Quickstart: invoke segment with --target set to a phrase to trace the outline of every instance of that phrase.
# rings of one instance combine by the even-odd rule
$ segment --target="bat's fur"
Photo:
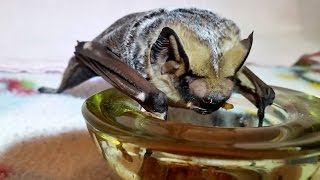
[[[221,17],[210,11],[192,8],[193,9],[180,9],[174,9],[170,10],[166,9],[160,9],[137,13],[132,14],[125,16],[117,21],[108,28],[93,40],[101,43],[109,47],[116,54],[132,67],[140,72],[143,76],[147,76],[145,69],[145,61],[148,56],[149,50],[158,37],[161,30],[165,27],[169,27],[174,30],[184,28],[183,31],[179,30],[177,32],[178,36],[183,35],[188,36],[188,34],[183,34],[183,32],[189,32],[197,42],[203,43],[205,47],[209,48],[211,63],[217,70],[219,66],[219,61],[224,49],[222,48],[224,39],[230,39],[239,36],[239,29],[233,21]],[[189,41],[183,37],[179,37],[184,43],[185,46]],[[188,52],[198,52],[196,51],[202,47],[199,48]]]
[[[150,63],[150,49],[157,39],[161,31],[165,27],[169,27],[176,32],[189,58],[191,69],[193,73],[199,76],[209,76],[210,82],[205,82],[211,85],[210,89],[223,92],[223,96],[228,97],[231,93],[234,84],[225,78],[224,82],[220,71],[227,71],[228,69],[221,69],[222,65],[221,60],[224,53],[235,45],[240,39],[240,30],[233,21],[221,17],[210,11],[192,8],[189,9],[181,8],[179,9],[158,9],[145,12],[130,14],[119,19],[93,40],[100,43],[108,48],[127,64],[140,73],[143,77],[148,78],[159,89],[166,93],[170,100],[177,102],[182,100],[180,93],[166,74],[159,74],[161,71],[155,71],[147,65]],[[85,67],[77,68],[81,65],[73,56],[65,72],[64,77],[58,92],[60,92],[79,83],[78,81],[83,81],[95,75],[91,70]],[[235,63],[234,67],[228,67],[232,73],[238,63]],[[201,87],[196,87],[194,91],[202,90]],[[157,69],[161,67],[153,67]],[[230,61],[225,59],[224,61]]]
[[[115,22],[93,40],[109,50],[142,76],[150,81],[155,87],[163,92],[169,99],[171,103],[185,105],[191,102],[199,103],[203,106],[214,105],[218,107],[230,97],[236,83],[236,75],[243,64],[250,50],[252,42],[252,35],[249,36],[249,41],[240,41],[240,31],[236,24],[230,20],[219,16],[211,11],[193,8],[179,8],[177,9],[159,9],[131,14],[123,17]],[[82,64],[74,57],[72,57],[64,74],[60,87],[56,90],[45,88],[39,90],[43,92],[55,92],[59,93],[76,85],[98,74]],[[261,112],[264,111],[265,106],[271,103],[275,94],[262,95],[264,91],[271,92],[270,88],[261,81],[262,87],[256,91],[257,87],[246,89],[241,84],[242,92],[251,97],[252,102],[258,107]],[[256,81],[257,77],[252,75],[252,72],[246,69],[248,81]],[[168,49],[161,50],[161,46],[166,43],[170,45],[170,52],[175,56],[169,55]],[[172,31],[170,37],[162,37],[164,28],[168,31]],[[144,100],[145,94],[141,93],[136,97]],[[243,42],[250,42],[247,47]],[[187,64],[180,59],[188,60]],[[165,38],[165,41],[160,41],[161,38]],[[183,53],[182,55],[180,49],[183,48]],[[186,66],[190,69],[187,73]],[[183,74],[188,74],[188,77],[183,76]],[[250,76],[255,77],[250,80]],[[261,100],[265,98],[269,100]]]

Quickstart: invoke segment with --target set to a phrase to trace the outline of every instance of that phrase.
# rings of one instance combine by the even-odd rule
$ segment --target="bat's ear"
[[[229,71],[224,73],[227,75],[232,76],[239,71],[239,70],[243,65],[247,58],[250,52],[253,41],[253,31],[248,37],[248,38],[242,40],[238,43],[236,44],[230,49],[223,54],[222,58],[223,60],[221,66],[225,71]]]
[[[187,54],[186,54],[177,34],[176,34],[174,30],[168,27],[166,27],[162,29],[162,30],[155,43],[152,45],[150,54],[150,58],[151,64],[153,68],[160,69],[162,74],[173,74],[177,76],[178,77],[188,72],[189,70],[189,60]]]

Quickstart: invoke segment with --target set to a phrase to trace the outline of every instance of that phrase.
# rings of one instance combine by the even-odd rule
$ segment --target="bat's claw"
[[[245,66],[241,71],[242,75],[238,77],[237,83],[236,85],[239,92],[258,108],[258,112],[257,113],[259,120],[258,126],[261,127],[263,124],[264,117],[265,115],[265,111],[266,107],[272,104],[275,97],[275,94],[272,88],[266,84],[259,78],[249,69]]]
[[[261,88],[257,102],[257,106],[258,110],[257,114],[259,119],[259,123],[258,126],[261,127],[262,127],[263,122],[265,114],[265,110],[267,106],[272,104],[275,97],[275,94],[272,88],[268,86]]]

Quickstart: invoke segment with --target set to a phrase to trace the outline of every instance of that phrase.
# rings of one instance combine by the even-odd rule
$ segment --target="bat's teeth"
[[[201,106],[195,105],[195,104],[191,102],[190,108],[193,109],[202,110],[200,111],[205,111],[206,109],[199,107]]]

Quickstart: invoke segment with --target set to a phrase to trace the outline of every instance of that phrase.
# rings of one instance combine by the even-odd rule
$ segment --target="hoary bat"
[[[219,16],[211,11],[193,8],[180,8],[176,9],[160,9],[130,14],[119,19],[99,35],[91,41],[85,42],[78,42],[74,55],[71,59],[67,68],[64,73],[60,87],[53,89],[44,87],[39,89],[40,92],[55,93],[60,93],[81,83],[97,75],[101,76],[116,88],[137,101],[146,110],[152,113],[165,114],[169,105],[188,108],[202,114],[206,114],[215,111],[224,105],[234,91],[239,92],[256,106],[258,110],[259,126],[261,126],[263,121],[265,108],[273,103],[275,95],[273,89],[266,84],[244,65],[250,51],[253,40],[252,32],[246,39],[241,40],[239,27],[232,21]]]

